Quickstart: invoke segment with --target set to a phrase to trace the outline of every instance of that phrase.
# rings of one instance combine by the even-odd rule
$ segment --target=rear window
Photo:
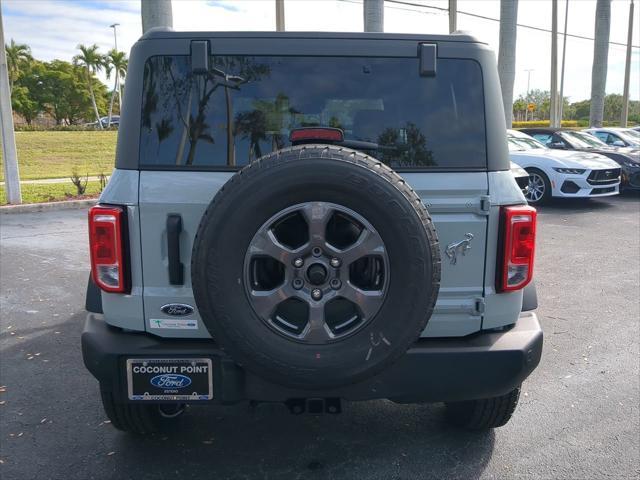
[[[294,128],[323,126],[343,129],[346,142],[369,142],[358,147],[394,168],[423,169],[486,169],[485,124],[481,67],[472,60],[438,59],[437,77],[423,77],[418,74],[418,58],[213,56],[208,75],[191,73],[190,56],[161,56],[149,58],[145,66],[144,76],[140,154],[140,166],[185,169],[223,169],[240,167],[265,154],[290,145],[289,135]]]

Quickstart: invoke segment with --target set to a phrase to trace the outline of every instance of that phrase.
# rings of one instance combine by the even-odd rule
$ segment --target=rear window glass
[[[150,58],[145,65],[140,150],[142,166],[202,169],[238,167],[270,152],[290,145],[289,134],[296,128],[316,126],[340,128],[344,131],[345,144],[364,151],[395,168],[427,168],[431,169],[486,168],[485,125],[481,67],[472,60],[438,59],[437,77],[420,77],[417,58],[291,57],[213,56],[209,74],[195,74],[191,72],[189,56],[161,56]]]

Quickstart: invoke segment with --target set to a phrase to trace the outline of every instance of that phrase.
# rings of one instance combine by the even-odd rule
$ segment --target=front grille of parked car
[[[615,191],[615,187],[607,187],[605,188],[596,188],[592,189],[591,194],[592,195],[596,195],[610,193]]]
[[[587,180],[589,184],[595,185],[599,185],[614,184],[618,182],[621,170],[622,169],[616,168],[615,169],[597,170],[592,171]]]

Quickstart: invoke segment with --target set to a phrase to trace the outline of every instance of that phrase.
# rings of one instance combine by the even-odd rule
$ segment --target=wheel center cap
[[[320,285],[326,282],[327,274],[327,270],[322,264],[316,263],[309,266],[307,272],[307,276],[311,284],[316,285]]]

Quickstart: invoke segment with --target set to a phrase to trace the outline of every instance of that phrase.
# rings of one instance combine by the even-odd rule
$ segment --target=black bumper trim
[[[520,384],[538,365],[542,354],[543,334],[536,315],[532,312],[523,312],[514,327],[506,331],[480,333],[460,338],[432,339],[428,338],[417,341],[399,361],[380,374],[366,381],[330,390],[304,390],[285,387],[268,382],[237,365],[211,340],[164,339],[143,333],[125,332],[106,324],[100,315],[88,314],[82,337],[82,348],[85,365],[100,383],[102,389],[110,391],[122,402],[127,402],[126,382],[124,363],[127,357],[212,357],[214,365],[214,401],[218,403],[233,403],[245,400],[270,401],[283,401],[291,398],[338,397],[349,400],[390,399],[402,402],[426,402],[457,401],[491,397],[505,394]]]

